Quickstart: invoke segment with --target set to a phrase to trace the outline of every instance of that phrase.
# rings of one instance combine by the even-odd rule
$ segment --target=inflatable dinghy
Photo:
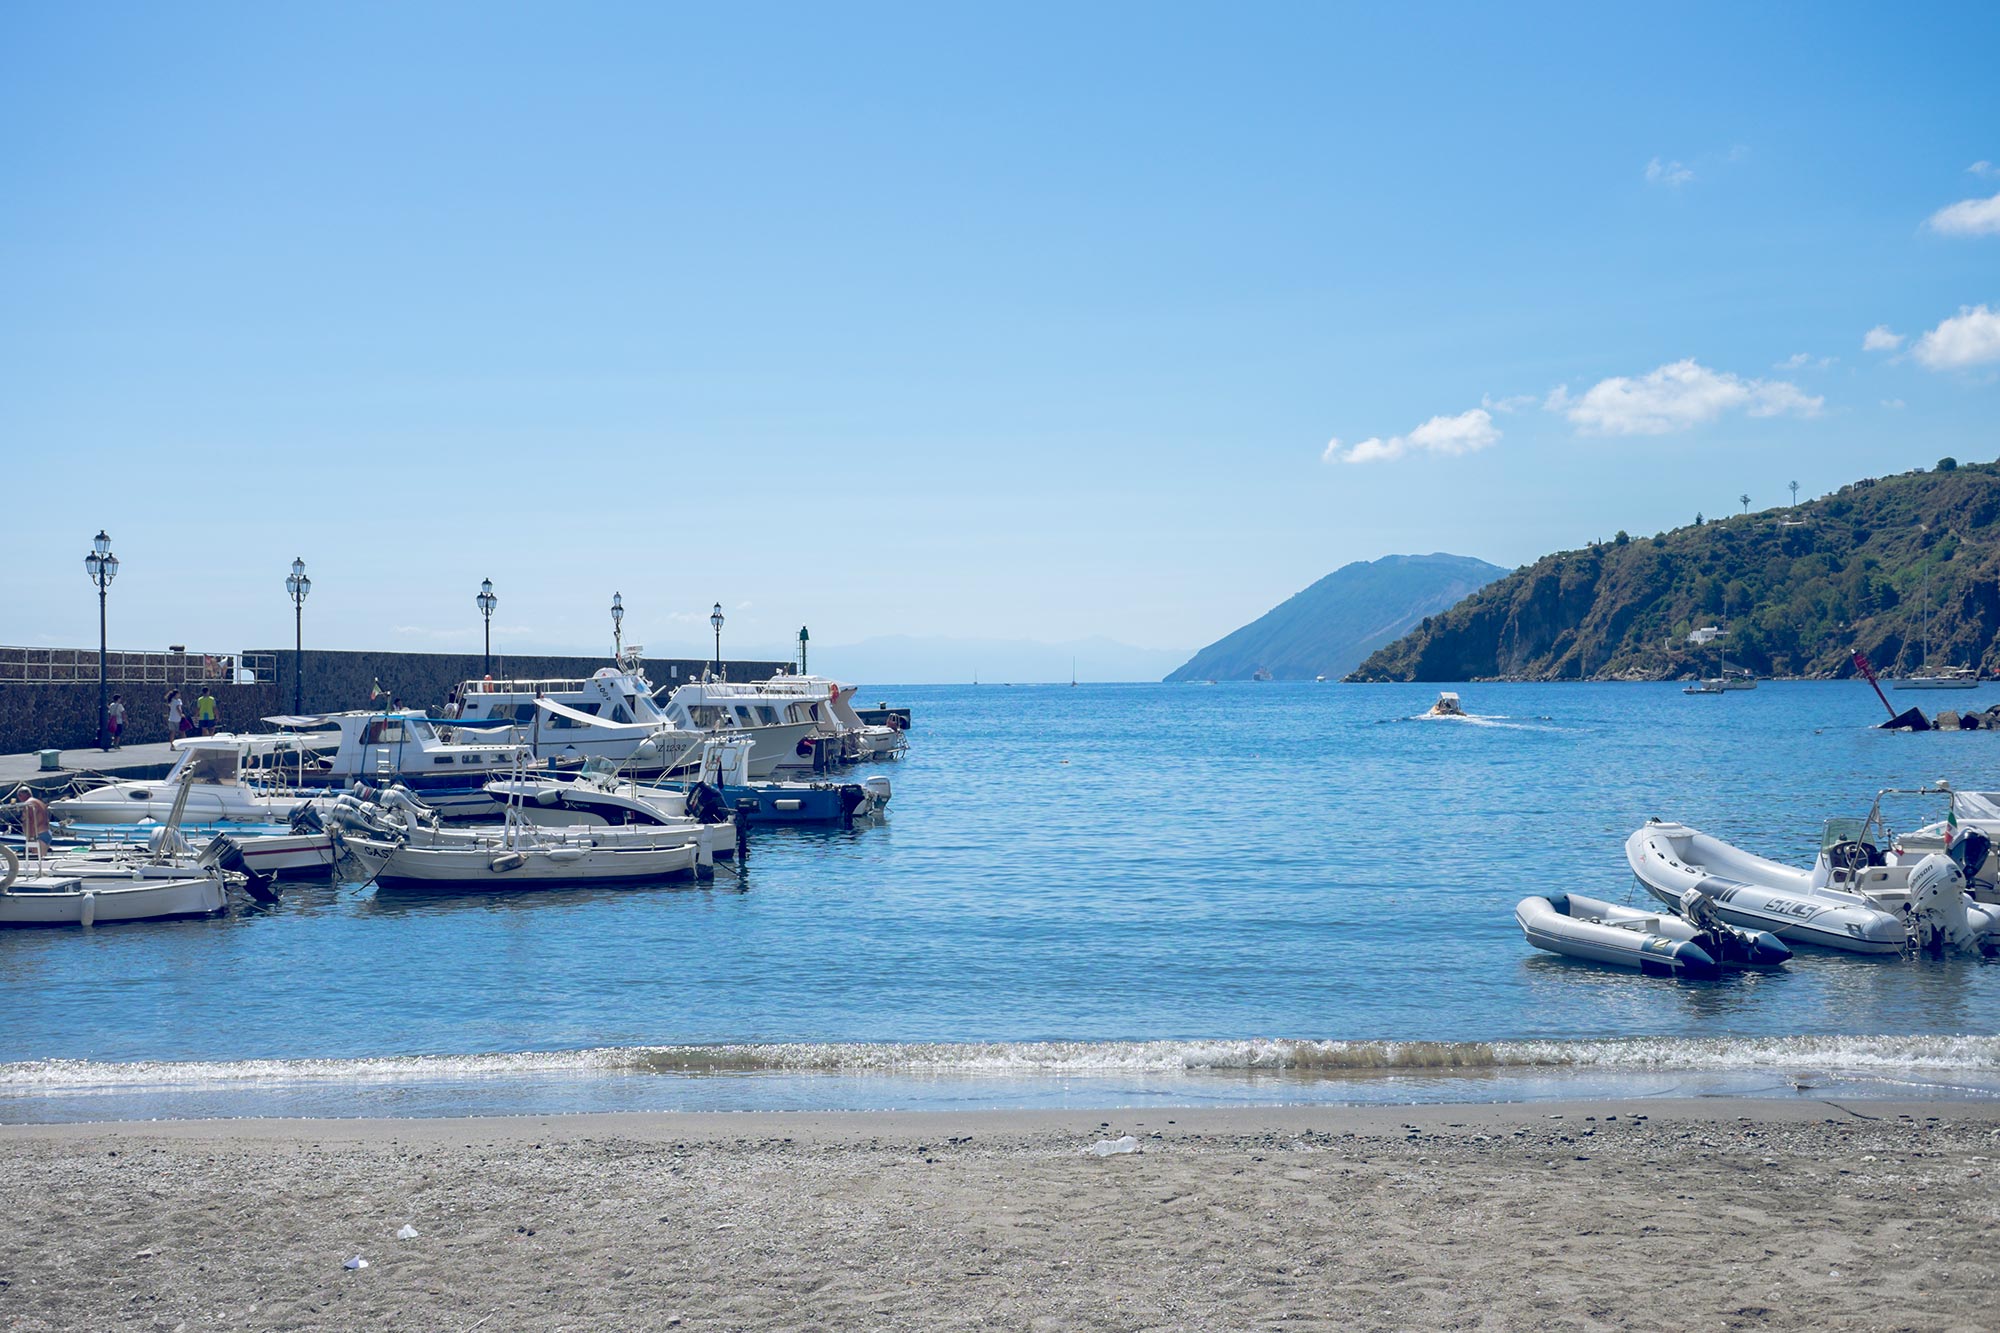
[[[1714,978],[1727,967],[1779,965],[1791,957],[1791,949],[1765,931],[1741,931],[1715,920],[1701,927],[1673,915],[1630,908],[1575,894],[1553,894],[1522,899],[1515,915],[1528,941],[1538,948],[1566,956],[1637,969],[1648,975]]]
[[[1815,888],[1809,873],[1749,853],[1687,826],[1651,820],[1626,842],[1627,860],[1640,883],[1661,903],[1678,909],[1691,891],[1710,901],[1723,920],[1732,925],[1769,932],[1786,941],[1863,953],[1892,954],[1902,950],[1907,933],[1900,916],[1872,907],[1850,895],[1833,896]]]

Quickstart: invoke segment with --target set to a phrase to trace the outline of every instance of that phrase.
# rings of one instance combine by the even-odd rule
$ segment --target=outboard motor
[[[293,832],[303,834],[325,832],[325,825],[315,805],[309,801],[301,803],[291,811],[289,822]]]
[[[1991,839],[1975,828],[1964,832],[1955,840],[1947,852],[1960,866],[1965,876],[1969,892],[1978,887],[1980,872],[1986,861],[1991,847]],[[1989,887],[1993,881],[1987,880]]]
[[[1979,952],[1976,934],[1970,928],[1965,902],[1965,876],[1956,863],[1943,853],[1926,854],[1909,876],[1910,901],[1907,922],[1915,948],[1933,957],[1941,957],[1948,948],[1975,954]]]
[[[1753,967],[1774,966],[1784,963],[1793,956],[1790,947],[1772,933],[1733,926],[1725,921],[1711,899],[1698,886],[1689,888],[1680,899],[1680,913],[1698,932],[1693,941],[1721,966]]]
[[[222,835],[214,839],[203,857],[203,862],[223,871],[242,877],[244,890],[255,901],[268,905],[275,905],[281,900],[274,886],[274,877],[253,870],[247,863],[238,844],[230,836]]]
[[[891,797],[891,785],[888,777],[880,775],[873,775],[863,778],[861,785],[873,797],[875,813],[884,813]]]

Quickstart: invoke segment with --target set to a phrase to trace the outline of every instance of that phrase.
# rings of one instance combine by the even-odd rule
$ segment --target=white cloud
[[[1885,325],[1876,325],[1865,333],[1862,342],[1863,350],[1873,352],[1894,351],[1900,348],[1905,340],[1905,336],[1894,332]]]
[[[1664,365],[1641,377],[1608,377],[1573,398],[1565,385],[1557,388],[1544,403],[1547,410],[1562,414],[1583,433],[1612,435],[1663,434],[1708,423],[1734,410],[1756,417],[1817,415],[1825,401],[1784,380],[1749,379],[1703,367],[1691,358]]]
[[[1644,171],[1644,177],[1650,183],[1676,188],[1695,180],[1695,172],[1678,160],[1664,162],[1656,156],[1649,161]]]
[[[1991,178],[2000,177],[2000,168],[1996,168],[1990,161],[1981,160],[1971,164],[1966,170],[1970,174],[1984,178]]]
[[[1906,402],[1900,398],[1883,399],[1880,404],[1885,408],[1892,410],[1900,410],[1906,407]]]
[[[1958,315],[1944,320],[1935,328],[1923,334],[1913,347],[1913,354],[1920,363],[1933,370],[1958,369],[2000,360],[2000,312],[1983,305],[1962,307]]]
[[[1932,230],[1944,235],[1961,236],[2000,235],[2000,193],[1990,198],[1964,200],[1939,210],[1928,219],[1927,224]]]
[[[1820,370],[1826,369],[1832,365],[1837,358],[1829,356],[1815,358],[1809,353],[1799,352],[1774,365],[1774,369],[1785,370],[1813,369]]]
[[[1489,411],[1508,414],[1531,407],[1537,402],[1536,396],[1531,394],[1521,394],[1495,398],[1490,395],[1482,395],[1481,407]]]
[[[1322,454],[1324,462],[1360,463],[1392,460],[1414,451],[1445,456],[1458,456],[1489,447],[1501,438],[1501,433],[1493,424],[1491,414],[1482,407],[1454,416],[1434,416],[1409,432],[1406,436],[1373,437],[1347,447],[1337,439],[1330,440]]]

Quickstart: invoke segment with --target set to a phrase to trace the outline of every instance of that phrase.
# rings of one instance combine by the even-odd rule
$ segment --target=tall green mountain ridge
[[[1347,565],[1319,580],[1254,621],[1206,647],[1166,677],[1166,681],[1250,679],[1261,670],[1276,679],[1340,678],[1377,648],[1399,637],[1426,616],[1441,611],[1506,572],[1500,567],[1469,557],[1439,553],[1427,555],[1393,555]]]
[[[1978,667],[1986,674],[2000,667],[2000,464],[1963,465],[1944,458],[1935,469],[1855,482],[1810,502],[1703,522],[1642,539],[1627,536],[1545,556],[1471,595],[1370,656],[1347,679],[1358,681],[1419,681],[1691,678],[1716,674],[1724,651],[1731,665],[1774,676],[1829,677],[1852,675],[1851,654],[1859,649],[1885,674],[1907,674],[1925,665],[1924,626],[1928,607],[1930,664]],[[1691,630],[1713,625],[1724,635],[1704,648],[1688,642]]]

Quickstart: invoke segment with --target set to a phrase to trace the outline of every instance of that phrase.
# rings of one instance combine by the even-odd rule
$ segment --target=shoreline
[[[1235,1136],[1307,1131],[1365,1136],[1406,1132],[1408,1127],[1494,1129],[1553,1119],[1669,1119],[1688,1123],[1755,1122],[1780,1126],[1846,1121],[1866,1123],[1935,1115],[1944,1107],[1958,1120],[1989,1123],[2000,1133],[2000,1100],[1981,1096],[1866,1098],[1838,1096],[1781,1098],[1723,1094],[1691,1097],[1570,1097],[1529,1101],[1505,1101],[1105,1106],[1067,1108],[677,1111],[590,1111],[461,1116],[247,1117],[0,1123],[0,1151],[17,1142],[97,1143],[111,1137],[200,1143],[213,1141],[455,1144],[610,1139],[634,1141],[733,1142],[747,1136],[805,1143],[849,1144],[895,1137],[935,1137],[940,1126],[971,1127],[990,1135],[1029,1137],[1109,1129],[1114,1135],[1138,1126],[1163,1131],[1169,1119],[1179,1134]]]
[[[602,1114],[423,1120],[210,1121],[0,1126],[0,1326],[23,1332],[74,1328],[429,1329],[1155,1329],[1495,1327],[1990,1327],[1990,1294],[1962,1260],[2000,1244],[2000,1104],[1707,1098],[1397,1106],[1153,1107],[1123,1110]],[[1140,1151],[1097,1158],[1087,1148],[1131,1133]]]

